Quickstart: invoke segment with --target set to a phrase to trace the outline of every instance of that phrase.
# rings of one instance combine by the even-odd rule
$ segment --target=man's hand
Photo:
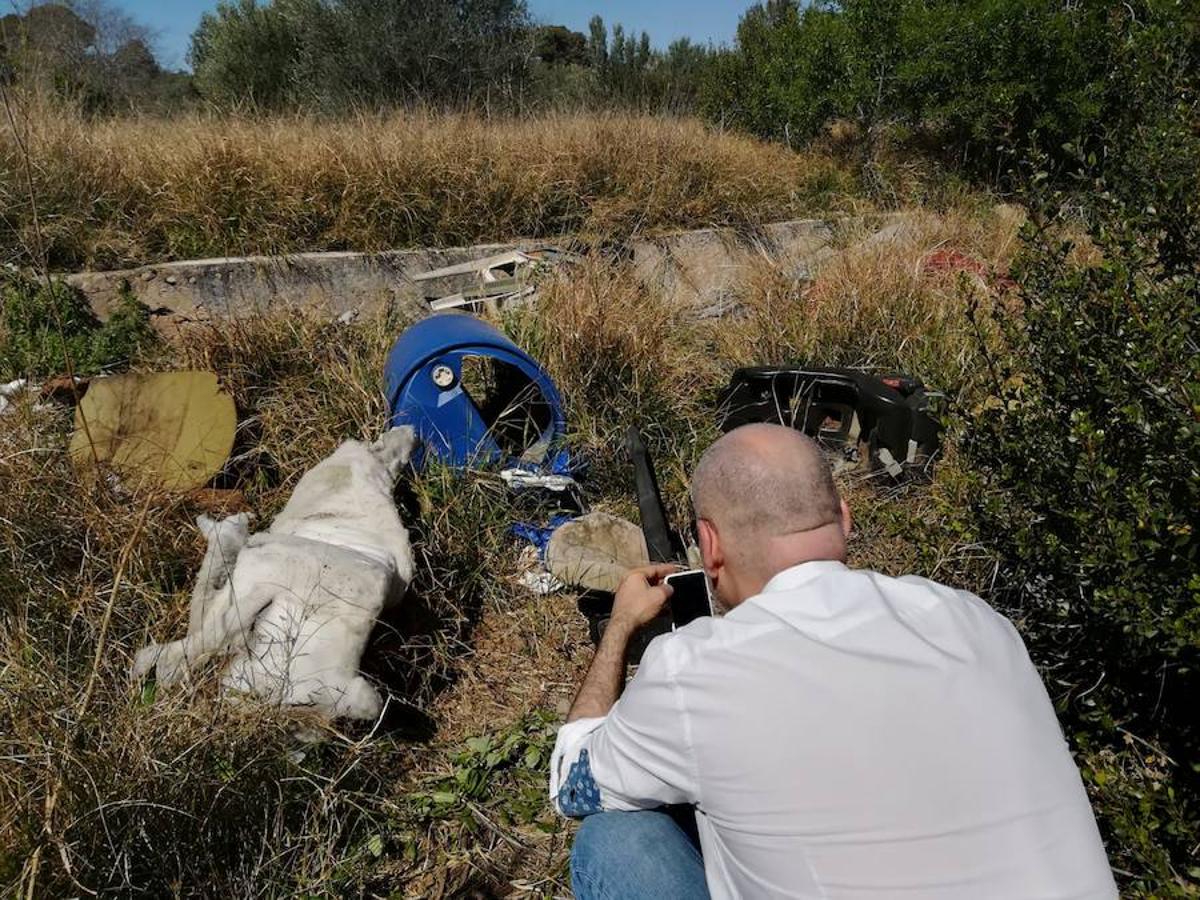
[[[653,564],[630,570],[619,587],[615,596],[609,625],[617,624],[625,626],[635,631],[647,624],[659,615],[674,590],[662,581],[665,577],[679,571],[679,567],[669,564]]]
[[[568,722],[579,719],[605,716],[618,698],[624,681],[626,653],[629,641],[634,633],[657,616],[671,595],[673,589],[661,580],[679,569],[675,565],[657,564],[630,570],[615,594],[612,613],[588,673],[568,714]]]

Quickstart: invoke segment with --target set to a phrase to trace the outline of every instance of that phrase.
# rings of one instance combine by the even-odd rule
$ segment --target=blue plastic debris
[[[539,559],[544,563],[547,546],[554,532],[564,524],[572,520],[575,515],[563,514],[550,516],[549,520],[544,526],[528,522],[515,522],[511,527],[512,534],[519,539],[526,541],[537,549]]]
[[[544,472],[569,473],[571,461],[564,447],[566,420],[560,397],[550,377],[537,362],[489,324],[466,314],[446,313],[420,320],[403,332],[389,354],[385,369],[385,385],[392,415],[391,426],[412,425],[421,439],[422,449],[412,462],[420,468],[428,454],[452,466],[475,466],[497,463]],[[464,382],[464,365],[486,365],[488,396],[472,396]]]

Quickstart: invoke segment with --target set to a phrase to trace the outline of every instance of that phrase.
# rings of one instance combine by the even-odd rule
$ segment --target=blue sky
[[[618,22],[635,31],[647,30],[656,45],[662,46],[679,37],[688,37],[701,42],[727,43],[732,41],[739,17],[752,0],[607,0],[527,0],[534,18],[547,23],[562,24],[584,32],[591,15],[598,13],[610,24]],[[172,68],[183,67],[190,36],[204,11],[215,8],[217,0],[114,0],[115,4],[123,9],[139,22],[152,28],[157,36],[156,48],[164,64]]]

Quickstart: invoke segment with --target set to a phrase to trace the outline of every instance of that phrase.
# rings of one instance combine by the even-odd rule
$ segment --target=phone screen
[[[700,617],[712,614],[707,578],[703,570],[693,570],[667,576],[665,581],[674,589],[670,599],[671,616],[674,627],[679,628]]]

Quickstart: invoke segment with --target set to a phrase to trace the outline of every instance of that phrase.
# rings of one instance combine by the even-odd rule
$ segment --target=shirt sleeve
[[[580,817],[603,811],[648,809],[670,804],[698,802],[687,713],[670,662],[669,634],[651,642],[634,677],[607,716],[570,722],[560,728],[551,761],[550,798],[563,816]]]

